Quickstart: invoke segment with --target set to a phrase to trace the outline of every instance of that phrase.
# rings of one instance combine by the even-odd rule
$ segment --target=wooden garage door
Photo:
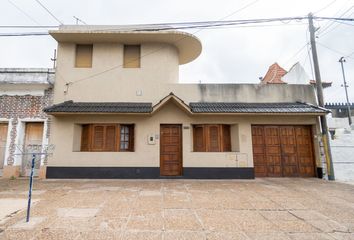
[[[315,167],[313,153],[311,131],[310,126],[252,126],[252,136],[255,176],[258,177],[315,177]]]
[[[161,125],[160,130],[160,176],[178,176],[182,175],[182,136],[181,125]]]

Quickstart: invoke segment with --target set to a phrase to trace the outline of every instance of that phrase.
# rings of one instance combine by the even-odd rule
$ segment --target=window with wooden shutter
[[[140,68],[141,49],[141,46],[139,45],[124,45],[123,60],[123,67],[126,68]]]
[[[231,150],[231,140],[230,125],[222,125],[222,151],[225,152],[230,152]]]
[[[83,151],[89,151],[90,147],[90,125],[82,125],[81,143],[81,147],[80,150]]]
[[[207,128],[207,149],[211,152],[217,152],[221,151],[220,144],[220,125],[208,125]]]
[[[230,125],[216,124],[212,125],[208,124],[202,125],[193,125],[193,150],[196,152],[226,152],[231,151],[231,142]]]
[[[105,127],[100,125],[95,125],[93,126],[92,143],[92,150],[97,151],[103,151],[104,149],[104,139],[105,133],[104,135],[105,129]]]
[[[77,45],[76,46],[75,68],[91,68],[92,66],[92,61],[93,45],[91,44],[79,44]]]
[[[104,124],[86,124],[82,126],[81,143],[81,151],[90,151],[95,152],[103,151],[107,152],[116,151],[134,151],[134,125]]]
[[[116,151],[117,146],[116,143],[116,126],[114,125],[109,125],[105,127],[105,136],[104,140],[105,144],[104,150],[107,151]]]
[[[205,147],[205,141],[204,126],[202,125],[195,125],[193,129],[193,137],[194,151],[199,152],[203,152],[206,150]]]

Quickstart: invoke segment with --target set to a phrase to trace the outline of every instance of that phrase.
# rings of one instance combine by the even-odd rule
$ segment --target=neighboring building
[[[261,83],[264,84],[284,84],[287,83],[282,80],[282,78],[283,76],[287,74],[287,71],[283,68],[277,63],[276,62],[269,67],[267,72],[263,78],[261,78]]]
[[[264,176],[285,177],[315,177],[321,166],[318,137],[319,133],[318,116],[327,114],[327,110],[317,107],[313,86],[292,84],[179,84],[179,65],[188,63],[194,60],[200,55],[202,48],[200,41],[191,34],[175,31],[155,31],[146,26],[61,26],[58,30],[49,32],[58,42],[58,50],[54,98],[54,105],[45,109],[52,117],[50,143],[55,145],[55,150],[46,167],[46,178],[158,178],[169,177],[192,178],[251,178]]]
[[[28,68],[24,69],[18,68],[1,68],[0,71],[0,162],[0,175],[9,178],[9,177],[28,176],[30,167],[31,156],[27,154],[30,147],[32,151],[41,151],[42,146],[48,143],[49,131],[49,120],[47,115],[42,111],[44,107],[51,105],[53,92],[52,88],[54,80],[54,71],[51,69],[46,69]],[[46,156],[38,156],[35,174],[38,175],[38,170],[40,166],[45,164]]]
[[[348,107],[346,103],[326,103],[325,106],[327,109],[331,110],[333,119],[334,118],[348,118]],[[354,117],[354,103],[352,103],[351,102],[350,107],[351,116]]]
[[[331,149],[336,180],[343,181],[354,181],[354,125],[349,126],[347,103],[326,103],[325,106],[327,109],[331,110],[332,114],[327,117],[328,121],[328,125],[330,130],[331,136]],[[354,119],[354,102],[350,106],[351,112],[351,116],[353,122]]]
[[[272,64],[269,68],[265,76],[260,78],[262,84],[311,84],[315,86],[316,82],[310,78],[304,69],[299,62],[297,62],[287,71],[283,68],[277,63]],[[330,87],[332,83],[330,82],[322,82],[323,89],[324,88]]]

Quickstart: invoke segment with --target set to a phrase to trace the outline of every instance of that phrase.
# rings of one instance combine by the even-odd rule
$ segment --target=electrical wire
[[[315,12],[313,13],[316,14],[317,14],[322,11],[326,9],[330,6],[334,4],[337,0],[334,0],[332,1],[326,5],[322,8],[318,10]]]
[[[39,25],[41,24],[32,17],[28,14],[22,9],[12,1],[10,0],[8,0],[8,2],[23,14],[28,18],[38,25]]]
[[[103,71],[99,73],[89,76],[85,78],[79,79],[75,81],[69,82],[66,83],[67,91],[69,90],[69,86],[78,82],[80,82],[91,78],[105,73],[111,71],[115,69],[123,66],[123,64],[121,64],[119,65],[114,67]],[[257,2],[258,0],[254,1],[252,3],[240,8],[224,17],[219,19],[219,21],[224,19],[237,13],[243,10]],[[139,58],[140,59],[147,56],[155,53],[165,48],[163,47],[160,48],[154,51],[151,51],[151,52],[144,55]],[[174,41],[177,42],[178,42],[186,38],[188,36],[184,36]],[[192,34],[195,34],[203,30],[204,29],[200,29],[196,31]],[[136,61],[136,59],[131,60],[134,61]]]
[[[182,29],[205,28],[210,28],[225,27],[242,25],[255,24],[259,24],[275,22],[282,22],[282,24],[289,24],[293,21],[298,22],[309,18],[306,16],[300,16],[298,17],[270,18],[256,19],[243,19],[239,20],[217,21],[189,22],[172,23],[154,24],[148,24],[132,25],[128,28],[108,28],[102,27],[96,28],[90,28],[91,31],[103,31],[107,30],[116,31],[151,31],[174,30]],[[25,25],[0,25],[0,28],[56,28],[60,26],[53,25],[31,26]],[[319,20],[327,20],[340,21],[344,23],[347,21],[353,21],[354,23],[354,18],[341,18],[319,17],[314,17],[314,19]],[[301,25],[301,23],[298,24]]]
[[[311,71],[312,79],[314,80],[315,78],[314,73],[314,69],[312,60],[310,52],[311,48],[311,46],[309,43],[307,46],[307,53],[309,60]],[[310,29],[307,29],[306,34],[306,39],[309,40],[308,35],[308,30]]]
[[[337,50],[334,49],[318,41],[317,40],[317,44],[335,53],[336,53],[341,56],[345,56],[346,54]],[[353,57],[348,56],[345,58],[349,58],[354,59]]]
[[[63,22],[58,19],[49,9],[42,4],[39,0],[35,0],[38,4],[50,14],[56,21],[62,25],[63,25]]]
[[[1,26],[0,24],[0,28],[7,28],[14,29],[18,28],[23,29],[45,29],[54,28],[58,28],[58,26],[54,25],[40,25],[36,26],[22,25],[3,25]]]
[[[239,8],[241,9],[238,9],[231,13],[219,19],[220,20],[224,20],[231,16],[235,15],[236,13],[240,12],[249,7],[253,5],[259,1],[261,0],[256,0],[251,2],[250,3],[245,5],[246,6]]]
[[[290,63],[290,59],[291,60],[302,52],[309,43],[310,42],[306,42],[306,44],[302,46],[299,50],[284,62],[285,66],[289,61]]]
[[[24,33],[0,33],[0,37],[11,37],[28,36],[47,36],[50,34],[47,32],[28,32]]]
[[[354,55],[354,50],[353,52],[349,54],[346,56],[345,55],[346,59],[348,57],[352,57],[350,56]]]
[[[333,28],[329,29],[332,25],[336,23],[336,21],[332,21],[331,24],[328,25],[327,28],[325,28],[320,32],[318,36],[322,37],[326,35],[331,32],[339,26],[340,24],[335,25]],[[342,14],[341,14],[339,18],[326,18],[329,20],[338,20],[351,10],[354,8],[354,5],[352,6]],[[348,15],[350,16],[353,14]],[[325,31],[328,30],[327,32]]]
[[[343,5],[342,5],[340,9],[334,13],[333,17],[338,15],[339,14],[343,11],[345,11],[346,6],[349,1],[350,1],[352,0],[347,0],[347,2]],[[328,22],[327,20],[327,23],[323,26],[322,27],[319,31],[319,33],[321,33],[331,26],[332,24],[333,26],[333,22]]]

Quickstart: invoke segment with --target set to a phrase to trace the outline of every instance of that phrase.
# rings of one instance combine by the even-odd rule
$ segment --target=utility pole
[[[343,63],[347,61],[343,58],[345,57],[341,57],[339,60],[339,61],[341,64],[343,79],[344,86],[346,97],[347,104],[348,118],[349,125],[351,125],[352,124],[351,113],[350,105],[349,100],[347,89],[348,86],[347,85],[345,77],[344,65]]]
[[[313,14],[309,12],[308,16],[309,26],[310,38],[312,53],[315,75],[318,103],[320,107],[324,107],[323,88],[321,79],[318,59],[317,52],[315,37],[315,28],[313,24]],[[333,169],[333,165],[329,140],[327,120],[325,115],[321,115],[320,118],[322,134],[322,138],[324,146],[327,164],[328,179],[331,180],[335,180],[334,172]]]

